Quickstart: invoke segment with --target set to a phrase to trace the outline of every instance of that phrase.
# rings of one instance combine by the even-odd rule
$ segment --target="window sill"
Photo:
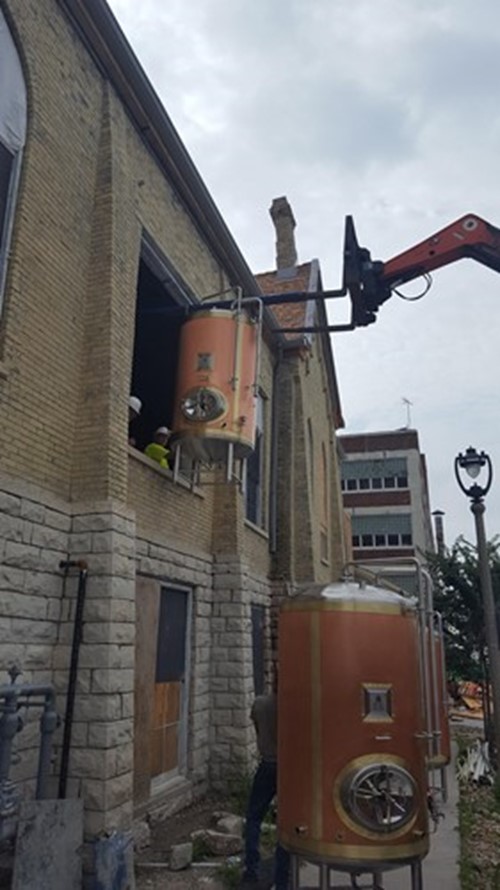
[[[269,541],[269,533],[263,528],[257,525],[251,521],[247,519],[244,520],[244,525],[252,531],[256,533],[267,541]]]
[[[155,461],[133,447],[129,445],[128,450],[129,457],[147,467],[153,472],[168,480],[173,484],[182,488],[201,498],[205,498],[205,494],[198,485],[193,486],[187,477],[179,475],[174,479],[174,472],[169,468],[163,468]]]

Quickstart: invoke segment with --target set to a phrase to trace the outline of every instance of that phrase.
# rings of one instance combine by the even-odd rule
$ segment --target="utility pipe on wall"
[[[83,559],[78,561],[61,561],[59,568],[64,571],[66,576],[71,569],[78,569],[79,573],[76,608],[70,664],[70,668],[64,724],[63,740],[58,795],[62,799],[66,797],[69,762],[76,686],[78,671],[79,653],[83,635],[83,618],[86,590],[86,584],[88,571],[87,564]]]

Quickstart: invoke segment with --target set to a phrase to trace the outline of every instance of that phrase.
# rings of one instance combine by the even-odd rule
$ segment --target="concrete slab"
[[[445,814],[445,818],[440,820],[438,830],[431,837],[431,849],[423,864],[423,890],[460,890],[459,871],[459,854],[460,848],[458,826],[458,789],[454,767],[450,766],[447,771],[448,775],[448,802],[438,808]],[[411,890],[411,876],[409,867],[383,873],[382,885],[385,890]],[[305,866],[301,871],[300,881],[304,887],[319,887],[318,869],[313,866]],[[349,885],[349,877],[344,874],[336,872],[332,874],[331,889]],[[368,884],[368,875],[360,879],[360,885]]]
[[[42,800],[38,801],[26,801],[21,805],[12,886],[13,890],[81,890],[82,878],[83,814],[83,802],[79,800]]]

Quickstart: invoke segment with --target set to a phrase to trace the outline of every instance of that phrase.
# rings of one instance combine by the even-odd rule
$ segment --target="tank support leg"
[[[422,867],[421,861],[420,860],[411,864],[411,890],[423,890],[423,886]]]
[[[320,866],[320,879],[319,886],[320,890],[329,890],[330,881],[329,880],[329,866],[323,862]]]
[[[291,890],[299,890],[299,859],[297,855],[291,854],[290,869],[290,886]]]
[[[443,766],[441,769],[441,785],[442,799],[443,803],[446,803],[448,799],[448,795],[447,772],[447,767]]]

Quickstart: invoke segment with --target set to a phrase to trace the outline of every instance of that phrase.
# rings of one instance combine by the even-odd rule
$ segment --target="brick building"
[[[0,670],[19,665],[25,682],[54,682],[60,711],[64,713],[74,630],[77,576],[60,571],[61,560],[86,561],[88,573],[69,765],[69,794],[84,797],[86,836],[127,827],[151,808],[174,809],[225,778],[229,763],[238,768],[248,763],[254,741],[248,715],[254,691],[262,688],[271,651],[271,605],[299,581],[327,581],[338,576],[345,554],[335,430],[342,422],[329,342],[326,335],[281,334],[286,309],[265,312],[256,451],[248,462],[246,493],[213,472],[194,478],[190,466],[164,468],[127,443],[129,393],[139,395],[145,407],[135,434],[142,446],[159,423],[172,424],[179,333],[183,315],[209,295],[230,291],[254,295],[305,279],[311,293],[321,286],[318,263],[296,266],[296,258],[280,258],[290,239],[277,222],[279,267],[276,273],[254,278],[180,139],[104,0],[2,0],[0,14],[0,407]],[[35,770],[36,732],[25,730],[18,737],[19,760],[11,775],[30,791]],[[323,305],[310,300],[301,312],[322,319]]]
[[[417,430],[405,429],[395,431],[352,434],[343,434],[339,439],[343,454],[341,468],[343,501],[351,523],[353,559],[367,566],[391,560],[416,557],[424,561],[427,553],[434,550],[425,454],[421,454]],[[404,586],[413,582],[406,573],[393,567],[392,571],[393,579]]]

